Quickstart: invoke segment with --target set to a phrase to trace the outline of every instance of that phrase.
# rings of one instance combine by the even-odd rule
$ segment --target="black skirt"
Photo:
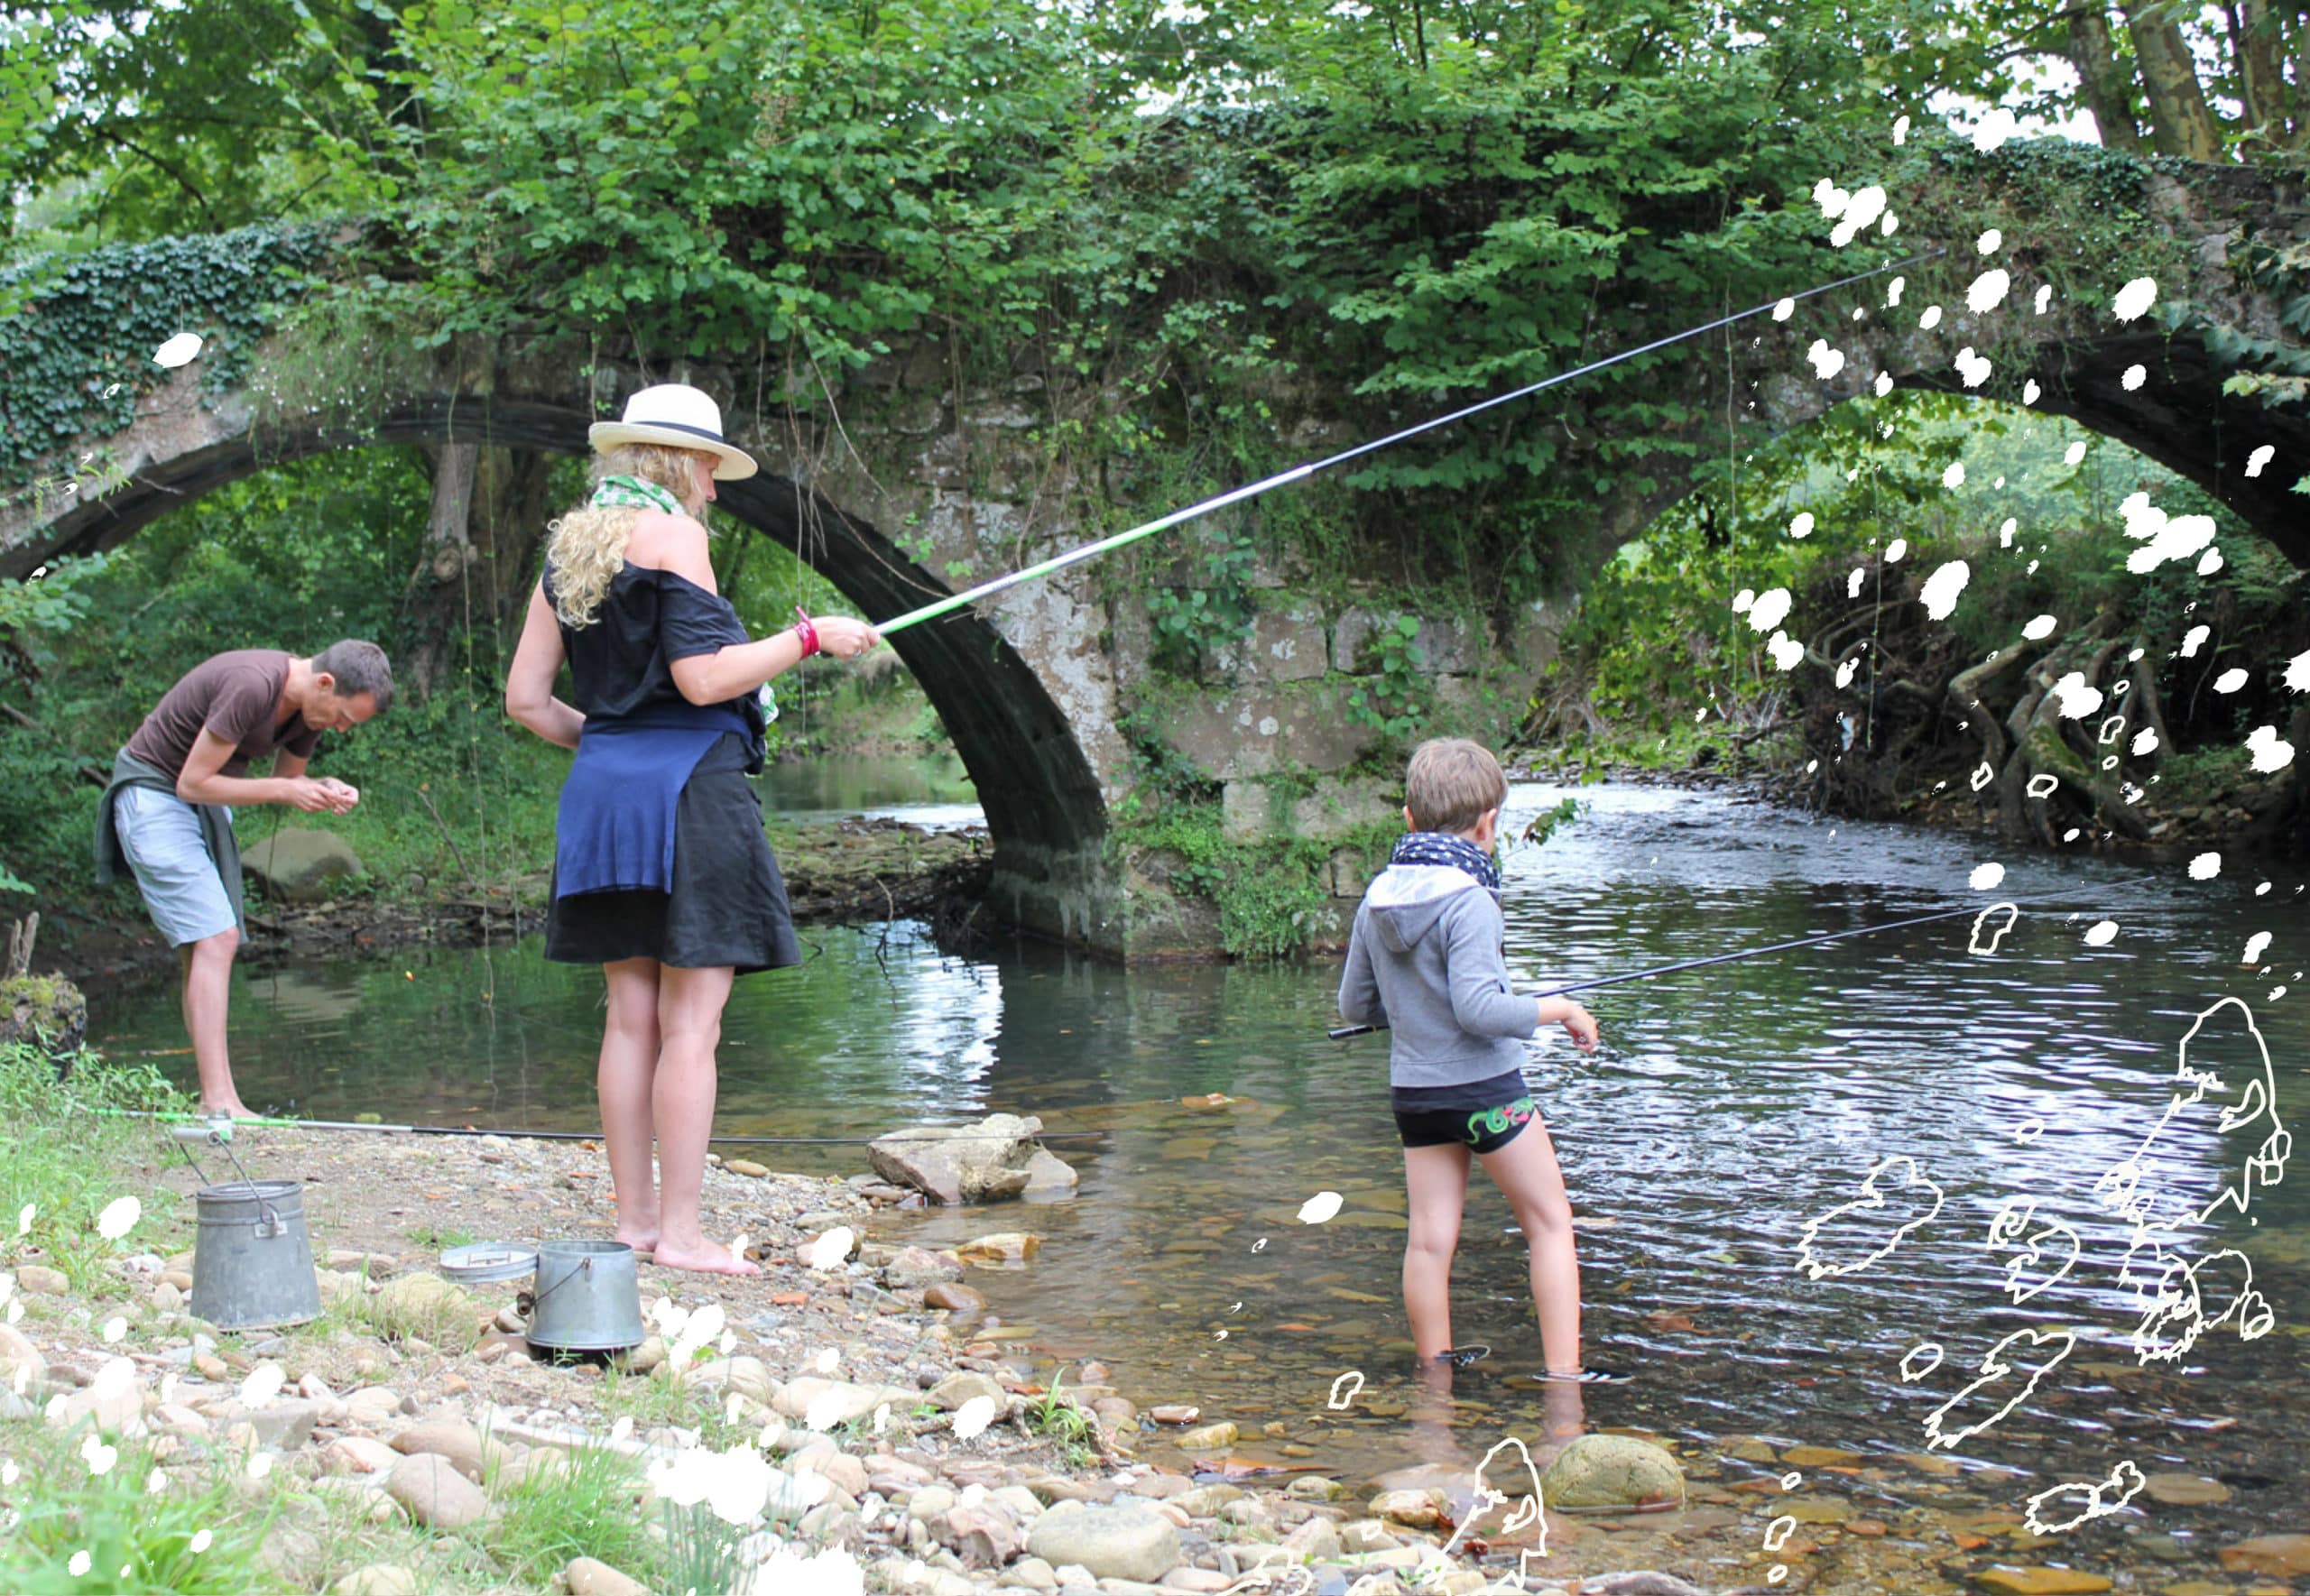
[[[745,773],[746,751],[740,738],[726,735],[704,755],[680,793],[677,809],[672,890],[624,890],[552,897],[547,925],[546,957],[554,962],[596,964],[644,957],[679,968],[734,967],[740,975],[802,963],[782,879],[766,841],[760,798]]]

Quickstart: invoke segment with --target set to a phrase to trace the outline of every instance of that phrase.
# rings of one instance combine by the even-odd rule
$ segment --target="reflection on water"
[[[937,831],[984,824],[974,786],[958,756],[950,753],[917,759],[820,756],[769,766],[758,780],[766,812],[788,823],[812,824],[849,816],[900,819]]]
[[[2170,1115],[2182,1040],[2222,997],[2244,999],[2274,1061],[2278,1115],[2299,1114],[2308,992],[2291,964],[2240,965],[2248,936],[2270,930],[2277,960],[2301,958],[2302,897],[2292,876],[2256,897],[2254,874],[2192,883],[2180,872],[2033,858],[2014,865],[1999,896],[2062,895],[2025,912],[1994,954],[1968,954],[1966,918],[1597,992],[1605,1047],[1584,1059],[1559,1039],[1535,1047],[1529,1069],[1575,1195],[1593,1356],[1640,1378],[1585,1397],[1589,1424],[1850,1448],[1873,1463],[1927,1452],[1927,1419],[1976,1378],[1991,1349],[2024,1326],[2074,1333],[2075,1347],[2010,1415],[1954,1450],[2024,1474],[1982,1499],[2003,1508],[2056,1481],[2103,1479],[2115,1461],[2235,1481],[2230,1523],[2277,1527],[2310,1481],[2301,1416],[2310,1231],[2303,1183],[2250,1182],[2249,1206],[2160,1232],[2133,1260],[2154,1289],[2156,1245],[2240,1251],[2274,1327],[2241,1342],[2234,1317],[2166,1362],[2136,1360],[2144,1295],[2120,1274],[2138,1235],[2108,1175],[2157,1132],[2139,1184],[2202,1208],[2276,1142],[2243,1009],[2215,1011],[2190,1047],[2213,1085]],[[973,1278],[1047,1356],[1101,1359],[1138,1401],[1187,1400],[1241,1425],[1253,1456],[1270,1420],[1331,1469],[1369,1475],[1411,1462],[1402,1415],[1414,1400],[1396,1280],[1405,1203],[1387,1101],[1385,1038],[1327,1042],[1335,965],[1120,970],[1025,946],[984,963],[949,958],[905,928],[813,931],[807,966],[741,983],[725,1027],[724,1131],[836,1138],[996,1109],[1040,1113],[1084,1177],[1075,1200],[1026,1209],[896,1216],[893,1232],[938,1244],[1024,1224],[1047,1238],[1035,1266]],[[1555,984],[1982,900],[1964,883],[1990,844],[1945,834],[1822,822],[1721,798],[1603,788],[1557,840],[1506,859],[1510,960],[1520,978]],[[590,1124],[599,975],[546,965],[528,946],[248,979],[235,1002],[236,1069],[250,1102],[316,1114],[574,1129]],[[1495,1352],[1458,1383],[1465,1434],[1540,1425],[1538,1340],[1506,1204],[1478,1178],[1455,1273],[1455,1329]],[[95,1029],[116,1047],[181,1046],[168,992],[97,1001]],[[777,1149],[791,1167],[858,1171],[855,1149]],[[2014,1393],[1994,1382],[1938,1421],[1954,1435]],[[1335,1379],[1353,1368],[1368,1382],[1352,1411],[1325,1409]],[[1346,1199],[1328,1224],[1301,1225],[1299,1204],[1324,1188]],[[1943,1350],[1939,1370],[1905,1384],[1901,1361],[1928,1341]],[[1508,831],[1562,794],[1516,789]],[[2242,1287],[2207,1273],[2204,1315],[2220,1315]],[[1890,1154],[1915,1160],[1881,1176],[1876,1206],[1862,1182]],[[1865,1485],[1898,1505],[1916,1473]],[[2120,928],[2106,946],[2083,934],[2104,918]]]

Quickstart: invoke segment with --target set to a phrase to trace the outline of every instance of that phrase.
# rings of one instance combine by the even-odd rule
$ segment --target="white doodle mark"
[[[1993,366],[1990,360],[1978,355],[1973,347],[1969,346],[1961,349],[1952,364],[1961,377],[1963,386],[1968,389],[1982,387],[1992,374]]]
[[[1966,479],[1965,468],[1962,461],[1954,461],[1943,471],[1942,479],[1945,487],[1953,489],[1963,485]]]
[[[1947,620],[1971,578],[1970,566],[1965,560],[1959,559],[1946,562],[1936,568],[1922,586],[1919,595],[1929,618],[1937,621]]]
[[[1332,1385],[1326,1407],[1331,1410],[1344,1411],[1351,1407],[1354,1398],[1364,1387],[1364,1377],[1360,1370],[1349,1370],[1337,1377]],[[1351,1381],[1354,1382],[1352,1387],[1347,1384]]]
[[[953,1422],[953,1434],[957,1439],[968,1440],[984,1432],[993,1422],[995,1416],[995,1404],[992,1398],[983,1395],[968,1399],[956,1414]]]
[[[2004,881],[2006,868],[2000,863],[1992,861],[1977,865],[1969,874],[1969,886],[1975,890],[1992,890]]]
[[[2018,920],[2018,905],[2009,900],[1985,907],[1973,921],[1968,946],[1969,953],[1976,955],[1992,955],[1996,953],[2004,936],[2010,933]],[[1986,946],[1982,946],[1982,936],[1985,924],[2000,910],[2005,913],[2003,923],[1991,931]]]
[[[1937,303],[1928,306],[1920,315],[1918,325],[1920,330],[1930,330],[1938,326],[1942,318],[1942,309]]]
[[[2098,947],[2109,946],[2115,940],[2120,929],[2115,920],[2104,918],[2089,927],[2083,936],[2086,946]]]
[[[2059,779],[2048,773],[2041,772],[2031,778],[2025,787],[2025,792],[2030,797],[2036,798],[2048,798],[2059,789]]]
[[[117,1241],[125,1238],[139,1221],[142,1212],[140,1200],[133,1195],[125,1195],[107,1204],[99,1215],[97,1229],[100,1236],[108,1241]]]
[[[854,1232],[847,1227],[836,1227],[817,1237],[805,1248],[804,1263],[814,1271],[827,1271],[842,1267],[853,1248],[855,1240]]]
[[[1791,594],[1786,587],[1775,587],[1755,597],[1749,611],[1748,623],[1751,629],[1759,632],[1769,632],[1779,627],[1789,612],[1792,603]]]
[[[2234,1321],[2241,1341],[2256,1341],[2274,1328],[2275,1314],[2264,1295],[2255,1287],[2251,1260],[2235,1249],[2223,1249],[2187,1265],[2160,1247],[2153,1259],[2162,1268],[2154,1288],[2139,1294],[2148,1304],[2131,1339],[2139,1360],[2143,1363],[2176,1361],[2191,1350],[2205,1333]],[[2207,1312],[2208,1297],[2222,1301],[2227,1300],[2219,1313]]]
[[[1950,1449],[1994,1425],[2029,1398],[2046,1374],[2064,1361],[2075,1347],[2075,1334],[2065,1330],[2044,1331],[2028,1327],[2006,1337],[1983,1356],[1977,1378],[1927,1416],[1924,1425],[1928,1448]],[[1952,1430],[1947,1424],[1954,1411],[1978,1398],[1980,1407],[2001,1395],[2005,1400],[1987,1416]],[[2014,1365],[2005,1360],[2008,1350],[2026,1341],[2031,1353],[2052,1346],[2052,1355],[2034,1362],[2022,1359],[2026,1377],[2016,1384]]]
[[[2244,474],[2250,478],[2259,477],[2264,469],[2275,457],[2275,447],[2265,443],[2250,453]]]
[[[2121,322],[2130,322],[2147,312],[2156,302],[2158,289],[2153,279],[2145,276],[2131,280],[2122,286],[2113,299],[2111,309],[2113,317]]]
[[[1327,1190],[1319,1192],[1302,1204],[1298,1213],[1298,1221],[1304,1224],[1321,1224],[1335,1217],[1341,1210],[1344,1200],[1340,1194]]]
[[[1977,253],[1983,255],[1994,254],[2001,247],[2002,240],[2001,230],[1995,228],[1991,228],[1981,234],[1976,243]]]
[[[1806,358],[1813,366],[1818,378],[1825,381],[1834,377],[1843,369],[1846,358],[1843,352],[1829,346],[1825,338],[1816,338],[1808,348]]]
[[[1793,313],[1795,301],[1790,298],[1784,298],[1774,306],[1771,318],[1778,322],[1784,322],[1789,319]]]
[[[2146,365],[2138,363],[2126,368],[2121,376],[2121,387],[2128,392],[2139,390],[2145,384],[2147,377]]]
[[[1545,1556],[1548,1528],[1541,1490],[1539,1469],[1522,1440],[1511,1435],[1494,1444],[1474,1468],[1473,1479],[1474,1504],[1442,1550],[1448,1558],[1484,1512],[1516,1502],[1492,1534],[1503,1538],[1536,1527],[1536,1544],[1525,1554]],[[1528,1489],[1517,1498],[1491,1485],[1487,1472],[1496,1459],[1512,1446],[1525,1471]]]
[[[169,370],[186,365],[200,353],[204,341],[199,335],[188,331],[175,334],[159,346],[152,358],[154,364]]]
[[[1977,793],[1982,790],[1996,780],[1997,773],[1995,768],[1984,760],[1973,771],[1969,779],[1969,785],[1972,790]]]
[[[2258,773],[2271,773],[2283,769],[2292,762],[2296,751],[2291,743],[2278,736],[2275,725],[2264,725],[2256,728],[2249,734],[2245,745],[2251,758],[2251,768]]]
[[[2036,1141],[2043,1135],[2046,1126],[2041,1120],[2032,1119],[2017,1127],[2013,1134],[2015,1141],[2025,1144]]]
[[[2259,964],[2262,954],[2272,942],[2272,933],[2266,931],[2259,931],[2249,936],[2241,959],[2243,964],[2250,966]]]
[[[1862,1180],[1859,1197],[1806,1222],[1798,1244],[1798,1267],[1812,1279],[1856,1275],[1891,1254],[1908,1236],[1939,1214],[1945,1195],[1910,1156],[1896,1154],[1884,1158]],[[1843,1244],[1853,1249],[1876,1243],[1858,1259],[1829,1263],[1816,1256],[1816,1249],[1823,1244],[1825,1232],[1842,1218],[1881,1214],[1887,1207],[1887,1193],[1879,1189],[1879,1180],[1898,1165],[1905,1167],[1892,1190],[1909,1194],[1919,1188],[1930,1195],[1930,1208],[1903,1222],[1886,1237],[1880,1226],[1873,1232]]]
[[[1984,1246],[1992,1251],[2007,1251],[2005,1289],[2017,1307],[2067,1277],[2082,1255],[2082,1239],[2074,1228],[2061,1220],[2047,1220],[2033,1232],[2029,1228],[2036,1220],[2036,1198],[2011,1199],[1991,1221]],[[2047,1242],[2066,1242],[2067,1255],[2049,1276],[2044,1272]],[[2034,1269],[2039,1277],[2025,1286],[2025,1278]]]
[[[2119,1280],[2134,1288],[2144,1315],[2133,1341],[2143,1362],[2177,1358],[2210,1329],[2233,1318],[2245,1340],[2265,1333],[2268,1305],[2254,1288],[2251,1262],[2231,1249],[2191,1263],[2193,1234],[2225,1210],[2249,1218],[2256,1191],[2280,1185],[2291,1151],[2291,1137],[2278,1115],[2275,1074],[2266,1041],[2243,1000],[2223,997],[2198,1014],[2178,1047],[2175,1082],[2158,1121],[2129,1155],[2111,1166],[2093,1187],[2095,1203],[2132,1230]],[[2263,1134],[2235,1173],[2205,1170],[2203,1159],[2175,1146],[2185,1133],[2224,1138],[2258,1127]],[[2206,1305],[2223,1283],[2234,1286],[2220,1311],[2209,1315]],[[2208,1026],[2234,1018],[2242,1022],[2242,1033]],[[2236,1054],[2224,1064],[2211,1056],[2225,1045]],[[2199,1271],[2221,1264],[2203,1280]]]
[[[2102,1482],[2077,1481],[2056,1486],[2028,1497],[2025,1512],[2025,1526],[2032,1535],[2046,1536],[2069,1532],[2093,1519],[2117,1512],[2146,1486],[2146,1480],[2133,1462],[2122,1459]],[[2047,1504],[2057,1501],[2074,1510],[2073,1516],[2054,1521],[2042,1516]]]
[[[1794,539],[1802,539],[1809,535],[1815,528],[1815,518],[1811,512],[1800,512],[1792,518],[1788,527],[1788,535]]]
[[[2191,880],[2212,880],[2221,872],[2222,854],[2217,851],[2209,851],[2194,856],[2188,863],[2187,872]]]

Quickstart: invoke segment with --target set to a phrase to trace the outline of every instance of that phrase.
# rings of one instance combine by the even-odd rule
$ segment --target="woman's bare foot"
[[[614,1233],[614,1241],[630,1248],[638,1254],[652,1254],[657,1248],[660,1233],[657,1226],[629,1225],[620,1224]]]
[[[693,1243],[667,1243],[661,1239],[654,1250],[654,1261],[660,1266],[698,1272],[745,1277],[760,1276],[760,1267],[735,1255],[728,1248],[703,1241]]]
[[[198,1111],[200,1116],[209,1119],[228,1118],[236,1120],[254,1120],[260,1117],[236,1096],[216,1103],[206,1100],[201,1101]]]

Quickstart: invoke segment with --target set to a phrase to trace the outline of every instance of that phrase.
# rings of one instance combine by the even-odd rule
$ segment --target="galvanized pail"
[[[584,1241],[544,1241],[539,1250],[527,1339],[532,1346],[548,1352],[609,1352],[636,1347],[646,1336],[639,1300],[637,1262],[632,1248],[624,1243]]]
[[[298,1181],[265,1180],[201,1188],[196,1195],[198,1226],[190,1307],[193,1315],[227,1331],[300,1324],[316,1318],[320,1311],[318,1284],[302,1206],[302,1185]]]

